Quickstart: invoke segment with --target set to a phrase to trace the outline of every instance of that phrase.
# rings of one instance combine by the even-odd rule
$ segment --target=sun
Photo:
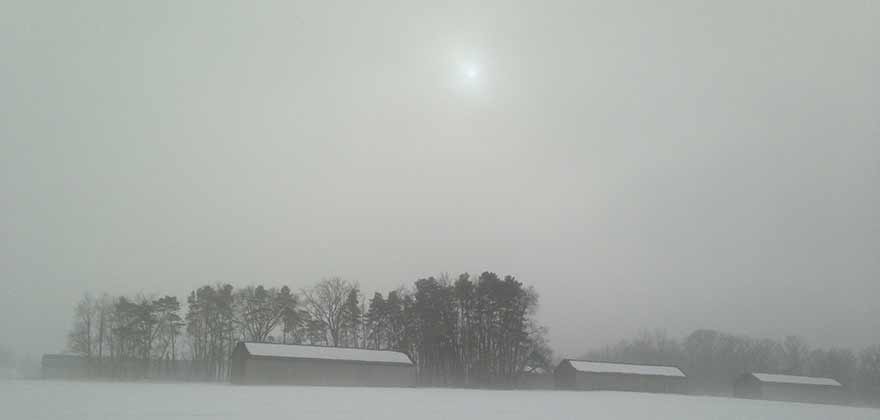
[[[462,64],[460,69],[462,76],[464,80],[471,83],[475,83],[479,81],[481,74],[480,68],[478,64],[473,62],[467,62]]]
[[[459,53],[451,56],[446,68],[446,79],[452,89],[464,95],[471,96],[483,96],[488,94],[488,90],[491,84],[489,68],[488,63],[483,55],[475,53]]]

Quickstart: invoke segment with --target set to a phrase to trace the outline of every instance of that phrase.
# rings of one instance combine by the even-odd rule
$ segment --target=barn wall
[[[281,384],[339,386],[415,386],[415,370],[413,366],[361,364],[349,362],[270,358],[249,358],[244,360],[241,379],[240,383],[251,384]]]
[[[43,365],[41,371],[43,379],[86,379],[89,377],[87,368],[85,364],[79,365],[70,364],[66,365]]]
[[[41,362],[41,374],[44,379],[87,379],[89,376],[89,361],[83,357],[71,356],[65,356],[44,355]]]
[[[527,373],[519,376],[516,386],[517,389],[553,389],[555,386],[554,376],[546,373],[541,374]]]
[[[761,386],[763,399],[771,400],[800,402],[834,404],[842,404],[846,402],[846,398],[845,391],[836,387],[832,387],[809,385],[763,383]]]
[[[686,378],[658,376],[603,373],[581,372],[577,372],[576,384],[578,389],[587,390],[605,390],[622,391],[645,392],[668,393],[687,393]]]
[[[740,398],[746,398],[757,399],[762,398],[762,384],[751,375],[747,375],[737,380],[734,385],[734,396]]]
[[[568,363],[563,361],[554,371],[554,380],[556,389],[576,389],[576,370]]]
[[[230,371],[229,375],[231,384],[240,384],[244,383],[244,372],[246,360],[249,356],[243,344],[239,343],[235,348],[230,359]]]

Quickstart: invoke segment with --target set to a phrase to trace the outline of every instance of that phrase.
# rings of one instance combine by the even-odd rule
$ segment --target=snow
[[[570,360],[571,365],[577,370],[582,372],[603,373],[635,374],[640,375],[685,377],[685,375],[679,368],[672,366],[666,366],[644,365],[598,362]]]
[[[762,382],[775,383],[798,384],[813,385],[842,386],[839,382],[830,378],[810,377],[774,374],[754,373],[752,375]]]
[[[34,380],[0,381],[0,418],[12,420],[83,420],[87,419],[154,420],[214,419],[219,420],[276,419],[358,420],[362,419],[409,420],[473,419],[478,420],[588,419],[765,420],[823,420],[832,419],[863,420],[880,418],[880,411],[864,408],[710,397],[613,392],[547,391],[503,391],[421,388],[355,388],[276,386],[238,386],[223,384],[65,382]]]
[[[412,361],[406,354],[393,351],[358,349],[350,348],[292,345],[265,343],[245,343],[245,347],[251,355],[256,356],[334,360],[340,360],[381,363],[391,363],[412,365]]]

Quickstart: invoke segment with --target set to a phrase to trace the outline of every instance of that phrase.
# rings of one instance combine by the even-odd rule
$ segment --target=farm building
[[[401,352],[318,346],[242,342],[237,345],[232,354],[231,359],[230,381],[235,384],[281,384],[343,386],[372,386],[403,387],[414,386],[416,381],[415,367],[409,356]]]
[[[88,377],[89,369],[89,365],[88,360],[84,357],[76,355],[62,354],[46,354],[42,356],[41,365],[42,377],[45,379],[84,379]]]
[[[680,369],[674,366],[647,365],[635,364],[600,362],[564,359],[556,368],[554,374],[557,389],[585,390],[603,390],[668,393],[687,393],[687,377]]]
[[[543,368],[534,368],[528,367],[516,378],[515,389],[554,389],[555,386],[554,377],[552,373]]]
[[[747,373],[740,376],[734,384],[734,396],[742,398],[747,398],[786,401],[833,404],[842,404],[847,402],[847,395],[844,388],[838,381],[828,378],[811,377],[756,373]]]

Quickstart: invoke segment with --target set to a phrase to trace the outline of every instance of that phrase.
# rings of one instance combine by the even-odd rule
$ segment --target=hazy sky
[[[0,345],[35,354],[62,349],[75,302],[83,292],[185,294],[199,285],[216,283],[288,285],[297,290],[331,274],[358,281],[366,293],[394,288],[437,273],[497,271],[535,286],[541,295],[540,320],[548,326],[558,355],[574,355],[647,329],[663,328],[676,337],[699,327],[770,337],[799,333],[814,345],[880,343],[880,23],[880,1],[616,2],[418,2],[24,1],[0,2]]]

